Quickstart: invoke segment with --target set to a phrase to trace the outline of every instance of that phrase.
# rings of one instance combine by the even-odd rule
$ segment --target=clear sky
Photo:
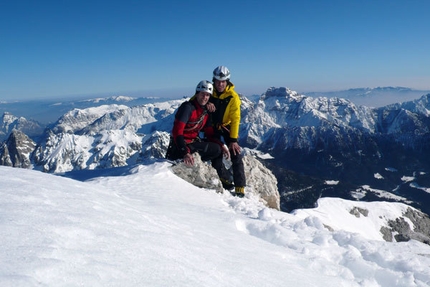
[[[203,79],[211,79],[213,69],[220,64],[229,67],[237,91],[245,95],[260,94],[270,87],[288,87],[299,92],[322,91],[364,87],[403,86],[418,89],[430,89],[430,16],[430,1],[371,0],[329,1],[314,0],[244,1],[139,1],[91,1],[69,0],[43,1],[3,0],[0,4],[0,100],[49,98],[76,95],[102,95],[182,96],[192,94],[198,82]]]

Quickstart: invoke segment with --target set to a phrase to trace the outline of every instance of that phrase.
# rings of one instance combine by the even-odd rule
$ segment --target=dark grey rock
[[[358,218],[360,217],[360,214],[366,217],[368,216],[369,211],[366,209],[364,209],[359,207],[355,207],[349,212],[354,215]]]
[[[397,218],[394,220],[388,220],[388,226],[382,227],[380,231],[383,235],[384,240],[392,243],[393,239],[397,242],[402,242],[412,240],[416,240],[430,245],[430,218],[426,214],[412,208],[408,208],[402,217]],[[411,224],[408,222],[410,220]]]
[[[0,165],[15,167],[26,168],[31,168],[32,166],[30,158],[32,153],[35,149],[36,145],[27,135],[22,132],[17,130],[13,130],[8,138],[5,142],[0,149]]]

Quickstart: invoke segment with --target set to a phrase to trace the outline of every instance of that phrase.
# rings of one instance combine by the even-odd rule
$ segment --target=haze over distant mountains
[[[130,107],[155,102],[169,100],[165,98],[143,97],[114,96],[103,98],[98,97],[85,99],[65,99],[59,100],[55,99],[33,100],[29,100],[9,102],[0,102],[0,113],[7,112],[19,117],[23,117],[30,120],[34,120],[46,124],[54,122],[65,113],[75,108],[79,109],[83,109],[97,105],[104,105],[117,104],[126,105]]]
[[[164,101],[183,97],[182,95],[170,98],[160,97],[134,97],[118,95],[120,96],[102,97],[89,97],[86,99],[79,98],[61,99],[29,100],[0,102],[0,114],[7,112],[19,117],[23,117],[30,120],[35,120],[44,124],[51,123],[55,121],[66,112],[74,108],[82,109],[96,105],[108,104],[118,104],[125,105],[130,107],[144,104]],[[425,94],[430,93],[430,90],[417,90],[405,87],[379,87],[375,88],[356,88],[345,90],[321,92],[305,92],[304,95],[312,97],[335,97],[348,99],[357,105],[373,107],[380,107],[390,104],[408,101],[416,99]],[[246,97],[253,100],[257,100],[261,95],[255,94]],[[239,93],[241,89],[237,89]]]
[[[321,96],[330,98],[331,97],[336,97],[348,99],[357,105],[361,105],[371,107],[380,107],[391,104],[395,103],[408,101],[416,99],[422,96],[422,95],[430,93],[430,90],[417,90],[405,87],[377,87],[375,88],[354,88],[346,90],[322,92],[308,92],[304,93],[306,96],[317,97]]]

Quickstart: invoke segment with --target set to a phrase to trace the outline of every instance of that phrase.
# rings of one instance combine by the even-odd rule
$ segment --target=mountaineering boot
[[[221,178],[220,178],[223,188],[230,191],[231,189],[232,191],[234,187],[233,183],[225,179]]]
[[[235,187],[235,196],[239,197],[241,198],[245,196],[245,192],[244,187]]]

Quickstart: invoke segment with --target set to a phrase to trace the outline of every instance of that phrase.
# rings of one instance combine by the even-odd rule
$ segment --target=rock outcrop
[[[276,178],[269,169],[267,169],[264,165],[251,155],[244,156],[245,173],[247,180],[247,185],[245,189],[245,193],[253,193],[259,195],[262,200],[268,207],[280,210],[280,196],[278,191]],[[203,188],[214,189],[218,192],[223,192],[222,186],[215,169],[207,162],[202,162],[198,153],[194,153],[195,164],[191,167],[187,167],[182,161],[172,166],[172,171],[178,176],[196,186]]]
[[[384,236],[384,240],[391,242],[393,241],[400,242],[408,241],[412,239],[425,243],[430,245],[430,218],[425,214],[417,210],[410,208],[408,208],[402,217],[397,218],[388,222],[388,227],[381,228],[381,232]]]
[[[7,140],[3,144],[0,149],[0,165],[15,167],[26,168],[31,168],[31,162],[30,157],[36,146],[36,145],[27,135],[22,132],[17,130],[13,130]]]
[[[387,221],[387,225],[381,227],[380,231],[383,236],[383,239],[388,242],[404,242],[413,239],[430,245],[430,220],[429,216],[422,212],[418,210],[409,207],[403,212],[402,216]],[[355,207],[349,212],[358,218],[362,216],[367,217],[369,214],[369,210],[358,207]]]

